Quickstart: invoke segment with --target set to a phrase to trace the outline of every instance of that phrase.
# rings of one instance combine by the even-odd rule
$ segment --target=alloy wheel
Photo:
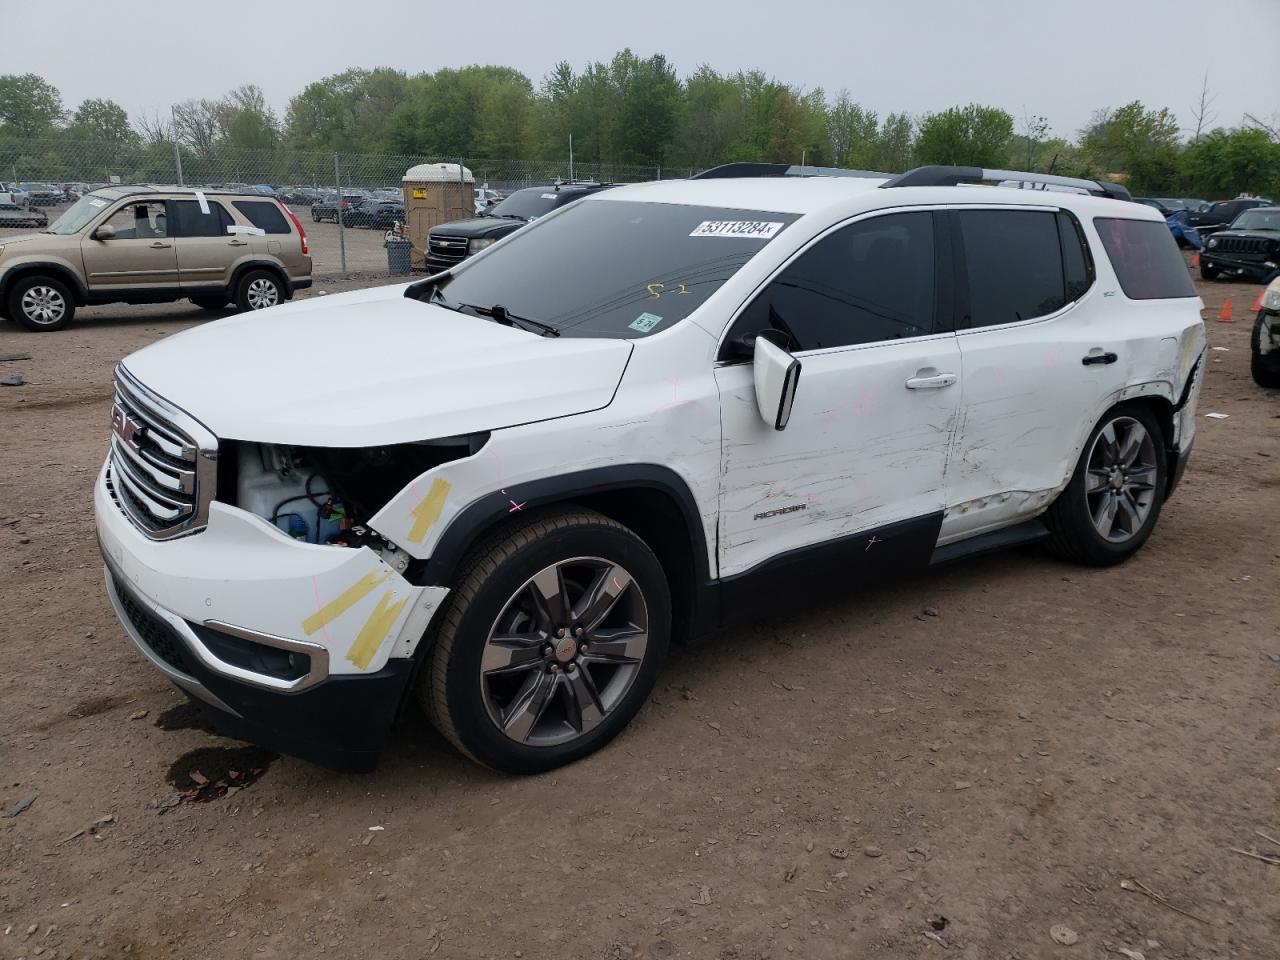
[[[508,738],[530,746],[562,745],[589,734],[619,705],[638,674],[648,646],[648,610],[642,591],[625,567],[603,558],[584,557],[560,561],[542,569],[509,598],[487,636],[479,668],[482,693],[489,717]]]
[[[1087,462],[1085,484],[1085,497],[1094,528],[1102,538],[1112,543],[1125,543],[1143,528],[1155,502],[1157,473],[1155,444],[1148,430],[1134,418],[1121,416],[1107,423],[1095,439]]]
[[[252,310],[259,310],[276,305],[279,300],[279,290],[273,282],[263,277],[250,282],[247,293],[247,302]]]
[[[35,325],[51,325],[60,322],[66,311],[66,302],[62,293],[51,286],[40,284],[31,287],[22,295],[20,306],[24,316]]]

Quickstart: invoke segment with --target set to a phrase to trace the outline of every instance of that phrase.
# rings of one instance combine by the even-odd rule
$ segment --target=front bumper
[[[116,505],[105,465],[95,487],[95,513],[99,540],[106,567],[108,596],[125,630],[144,655],[184,691],[212,708],[214,720],[225,733],[342,769],[369,769],[398,711],[413,666],[416,647],[447,590],[411,585],[371,550],[311,545],[292,540],[259,518],[215,501],[204,531],[164,542],[147,539]]]
[[[1280,268],[1280,264],[1275,261],[1262,261],[1246,260],[1205,250],[1200,252],[1200,264],[1214,268],[1223,273],[1260,281],[1266,281],[1275,276]]]

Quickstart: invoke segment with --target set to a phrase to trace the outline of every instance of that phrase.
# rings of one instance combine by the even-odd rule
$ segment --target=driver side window
[[[736,333],[756,332],[772,328],[785,333],[792,352],[880,342],[925,335],[933,332],[935,309],[935,254],[933,213],[921,211],[877,216],[848,225],[824,237],[787,266],[751,304],[739,320]]]
[[[105,222],[115,229],[115,240],[143,239],[150,240],[168,237],[168,228],[164,201],[131,202],[115,211]]]

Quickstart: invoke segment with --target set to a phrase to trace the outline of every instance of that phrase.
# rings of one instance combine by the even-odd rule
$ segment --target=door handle
[[[247,245],[248,242],[243,240],[233,239],[228,242],[228,245],[235,246],[240,246]]]
[[[1082,365],[1096,365],[1100,364],[1105,365],[1113,363],[1118,360],[1117,354],[1113,352],[1095,353],[1091,353],[1082,358]]]
[[[954,385],[959,377],[952,373],[941,373],[929,376],[919,376],[907,379],[905,385],[907,389],[936,389]]]
[[[155,249],[169,248],[171,245],[170,243],[156,240],[150,246]]]

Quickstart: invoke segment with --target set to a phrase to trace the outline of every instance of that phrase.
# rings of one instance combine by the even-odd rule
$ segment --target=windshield
[[[450,307],[466,304],[486,310],[500,304],[516,319],[522,317],[555,327],[562,336],[636,338],[664,331],[691,314],[798,215],[712,207],[591,199],[508,237],[493,252],[467,264],[437,285]]]
[[[1260,210],[1254,209],[1240,214],[1232,224],[1230,228],[1240,230],[1257,230],[1280,231],[1280,210]]]
[[[50,227],[47,232],[62,235],[77,233],[107,207],[111,201],[90,193],[83,196],[68,208]]]
[[[494,217],[517,217],[527,221],[544,215],[556,208],[558,196],[554,186],[533,188],[516,191],[504,200],[486,210],[486,215]]]

